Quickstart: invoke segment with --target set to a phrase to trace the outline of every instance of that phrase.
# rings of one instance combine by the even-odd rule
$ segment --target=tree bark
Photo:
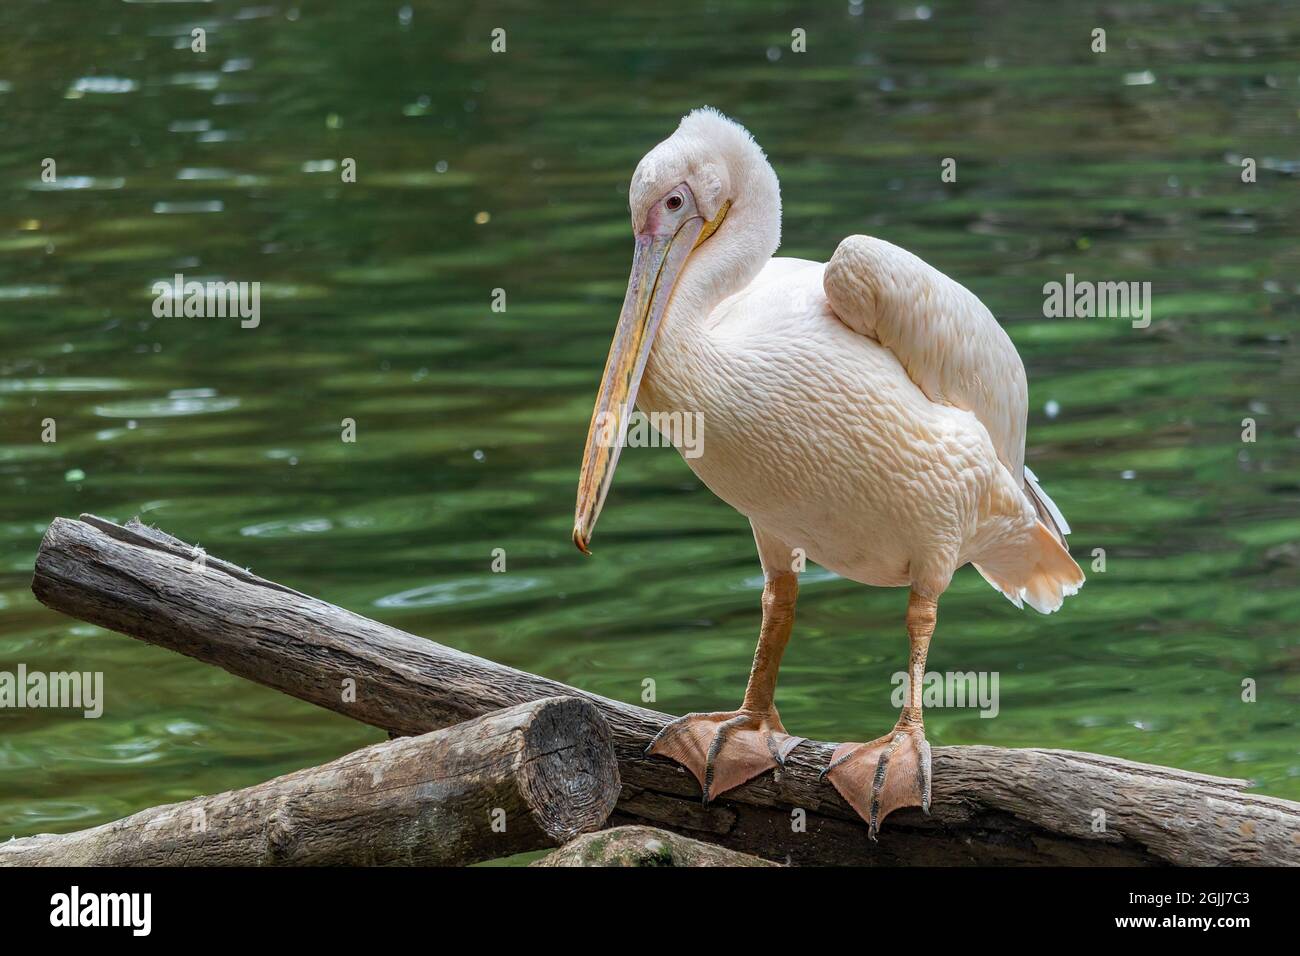
[[[777,864],[753,855],[738,852],[659,829],[645,826],[623,826],[582,835],[530,865],[536,867],[769,867]]]
[[[150,809],[115,822],[65,835],[47,834],[0,843],[0,865],[117,866],[434,865],[467,864],[550,847],[604,825],[620,793],[617,767],[606,724],[591,702],[568,696],[529,702],[442,730],[373,745],[321,766],[292,773],[252,787]]]
[[[648,824],[784,862],[827,864],[1238,864],[1300,864],[1300,804],[1245,792],[1250,781],[1220,778],[1091,754],[1039,749],[1011,750],[983,746],[934,747],[931,816],[912,808],[890,815],[876,844],[857,815],[820,776],[835,744],[810,741],[793,750],[782,772],[767,773],[702,808],[695,779],[675,763],[642,755],[647,743],[669,716],[588,693],[430,642],[268,581],[210,556],[199,569],[191,547],[135,521],[126,527],[85,515],[81,520],[55,519],[38,554],[33,591],[48,607],[221,667],[241,676],[392,732],[413,735],[543,696],[572,695],[592,701],[609,723],[623,785],[613,822]],[[342,693],[354,681],[355,699]]]

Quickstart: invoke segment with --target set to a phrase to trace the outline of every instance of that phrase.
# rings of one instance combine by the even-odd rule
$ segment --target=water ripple
[[[498,574],[483,578],[470,578],[419,587],[376,599],[374,606],[382,608],[424,608],[489,602],[502,597],[521,593],[535,588],[540,584],[540,580],[515,574]]]

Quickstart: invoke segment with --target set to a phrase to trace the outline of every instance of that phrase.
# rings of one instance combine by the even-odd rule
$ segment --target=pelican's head
[[[584,553],[612,481],[630,415],[658,328],[682,274],[689,265],[700,264],[705,286],[700,293],[710,306],[748,282],[779,245],[780,201],[776,176],[757,144],[743,127],[712,109],[704,107],[685,116],[674,133],[644,156],[633,175],[628,196],[635,242],[633,262],[625,298],[591,420],[578,489],[573,540]]]

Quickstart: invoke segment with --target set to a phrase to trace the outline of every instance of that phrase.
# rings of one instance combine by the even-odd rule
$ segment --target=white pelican
[[[736,711],[686,715],[665,727],[648,749],[686,765],[698,778],[706,801],[781,763],[802,738],[787,735],[773,701],[778,669],[791,633],[797,590],[797,552],[853,582],[911,589],[905,620],[910,646],[908,700],[892,732],[869,743],[839,744],[825,774],[876,834],[885,816],[900,806],[930,807],[930,750],[923,728],[920,692],[938,604],[956,569],[969,562],[1010,601],[1050,614],[1083,585],[1083,574],[1064,546],[1067,523],[1024,464],[1028,385],[1018,352],[988,309],[970,291],[906,251],[880,239],[854,235],[842,241],[828,264],[773,256],[779,244],[781,210],[778,180],[765,155],[744,128],[710,108],[686,115],[675,132],[641,159],[629,189],[635,248],[628,288],[593,412],[578,488],[573,541],[584,553],[612,481],[633,401],[645,413],[697,413],[703,426],[702,454],[686,461],[706,486],[750,520],[765,579],[759,640],[744,700]]]

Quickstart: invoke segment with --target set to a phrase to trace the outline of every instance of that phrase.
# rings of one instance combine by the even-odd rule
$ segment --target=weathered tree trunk
[[[0,843],[0,865],[126,866],[321,865],[448,865],[472,863],[553,846],[604,825],[620,793],[617,766],[605,722],[592,703],[572,696],[531,701],[438,731],[376,744],[324,765],[292,773],[252,787],[146,810],[116,822],[65,835],[43,835]]]
[[[573,695],[592,701],[609,723],[624,787],[613,822],[650,824],[781,861],[829,864],[1300,864],[1300,804],[1244,792],[1248,781],[1219,778],[1096,755],[1052,750],[1009,750],[981,746],[933,748],[933,815],[910,809],[891,814],[877,845],[867,838],[865,826],[831,786],[819,779],[835,745],[810,741],[793,751],[783,772],[761,776],[702,808],[697,783],[685,770],[661,758],[645,758],[644,745],[670,718],[435,644],[262,579],[211,556],[200,566],[191,547],[137,522],[125,527],[86,515],[80,521],[57,519],[47,532],[38,556],[33,591],[44,604],[68,614],[221,667],[241,676],[392,732],[413,735],[542,696]],[[346,681],[355,681],[355,701],[341,693]]]
[[[536,867],[769,867],[777,864],[753,855],[742,853],[652,827],[629,825],[582,835],[554,852],[530,865]]]

